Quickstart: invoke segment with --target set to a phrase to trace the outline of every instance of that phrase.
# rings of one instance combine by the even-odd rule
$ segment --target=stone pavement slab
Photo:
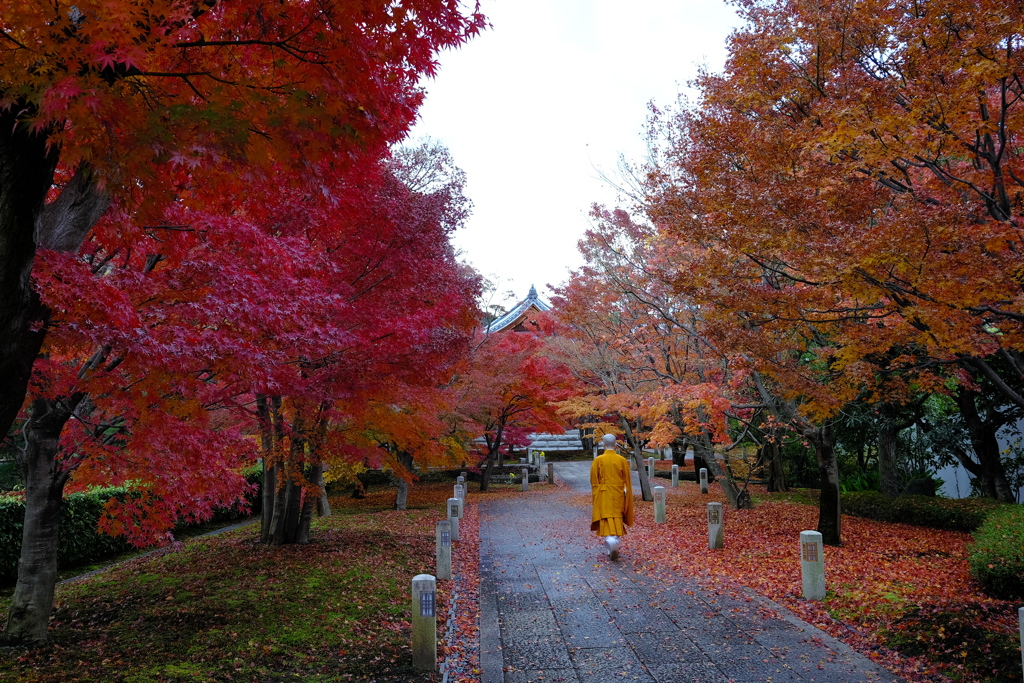
[[[613,681],[724,683],[782,682],[809,683],[901,682],[900,678],[769,600],[743,601],[703,589],[696,581],[683,576],[672,582],[637,571],[631,556],[642,557],[642,549],[632,548],[627,535],[619,562],[607,561],[597,538],[589,531],[589,510],[570,506],[566,501],[574,492],[589,492],[589,462],[555,463],[560,490],[549,495],[480,500],[482,683],[574,683]]]

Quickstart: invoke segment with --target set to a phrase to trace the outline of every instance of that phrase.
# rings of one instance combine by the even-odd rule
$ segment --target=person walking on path
[[[615,436],[607,433],[603,438],[604,452],[593,460],[590,473],[592,492],[592,520],[591,529],[604,539],[605,551],[611,560],[617,560],[620,537],[626,535],[626,526],[632,526],[634,519],[633,494],[630,468],[627,460],[615,452]]]

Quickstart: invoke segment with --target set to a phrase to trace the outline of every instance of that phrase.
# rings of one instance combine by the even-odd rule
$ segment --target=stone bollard
[[[464,500],[464,487],[456,483],[453,488],[453,497],[458,498],[462,503]]]
[[[419,574],[412,579],[412,637],[413,667],[420,670],[437,671],[436,607],[436,581],[434,576],[427,574]]]
[[[436,527],[436,578],[442,580],[450,580],[452,576],[451,530],[451,525],[449,521],[442,520],[437,522]]]
[[[721,549],[724,547],[723,516],[723,507],[721,503],[713,502],[707,504],[709,550]]]
[[[701,468],[699,472],[700,486],[700,490],[702,494],[708,494],[708,473],[706,468]]]
[[[546,465],[547,473],[547,479],[549,484],[555,484],[554,474],[553,470],[554,466],[552,462],[548,462]]]
[[[526,467],[521,470],[522,476],[522,491],[525,492],[529,490],[529,471]]]
[[[822,534],[816,531],[801,531],[800,536],[802,586],[804,598],[810,600],[823,600],[826,596],[826,590]]]
[[[466,479],[465,475],[461,475],[456,478],[456,483],[465,487],[466,483]]]
[[[598,456],[598,450],[599,450],[597,446],[594,446],[593,451],[593,457],[595,460]]]
[[[520,464],[527,464],[527,458],[521,457],[520,460]]]
[[[656,486],[653,489],[655,523],[666,523],[666,489],[662,486]]]
[[[461,501],[457,498],[451,498],[447,500],[448,506],[448,520],[450,524],[451,540],[454,542],[459,540],[459,520],[461,516]]]
[[[654,457],[647,457],[647,476],[649,481],[652,481],[654,476]]]
[[[1022,667],[1024,667],[1024,607],[1021,607],[1018,611],[1019,624],[1020,634],[1020,638],[1022,650]]]
[[[547,475],[546,474],[546,457],[542,455],[538,459],[538,471],[541,482],[546,482]]]
[[[672,487],[678,487],[679,483],[679,465],[673,464],[671,469],[672,475]]]

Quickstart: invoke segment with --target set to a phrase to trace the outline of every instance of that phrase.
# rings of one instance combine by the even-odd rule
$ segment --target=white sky
[[[438,78],[425,84],[429,94],[412,137],[429,136],[446,144],[468,177],[466,192],[475,205],[472,219],[454,239],[464,258],[486,276],[497,275],[502,289],[514,289],[518,301],[534,283],[543,298],[548,298],[547,285],[558,285],[583,262],[575,246],[589,225],[588,212],[592,202],[614,203],[615,192],[597,177],[601,171],[614,176],[620,154],[631,160],[642,160],[645,148],[642,137],[649,101],[672,105],[702,64],[718,72],[724,63],[726,38],[739,21],[722,0],[483,0],[482,9],[493,26],[459,50],[441,54]]]

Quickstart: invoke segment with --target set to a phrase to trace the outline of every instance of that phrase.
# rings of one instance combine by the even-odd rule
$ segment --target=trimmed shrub
[[[990,499],[980,498],[953,499],[914,495],[903,495],[891,500],[878,491],[862,491],[842,494],[841,499],[843,513],[882,521],[897,522],[939,529],[970,532],[978,528],[993,511],[1002,508],[1004,504]]]
[[[842,512],[851,515],[881,521],[892,521],[892,500],[880,492],[867,490],[868,491],[858,491],[841,494],[841,504]]]
[[[1008,505],[991,513],[988,518],[974,533],[974,542],[969,548],[969,564],[971,576],[979,583],[983,591],[993,597],[1009,600],[1024,599],[1024,507],[1017,505]]]
[[[125,494],[125,490],[107,488],[89,492],[72,494],[66,497],[62,506],[58,547],[58,566],[65,567],[99,560],[128,550],[131,546],[122,538],[111,537],[97,532],[97,525],[105,503],[113,496]],[[24,517],[24,501],[19,497],[0,497],[0,580],[9,582],[16,578],[21,546]]]

